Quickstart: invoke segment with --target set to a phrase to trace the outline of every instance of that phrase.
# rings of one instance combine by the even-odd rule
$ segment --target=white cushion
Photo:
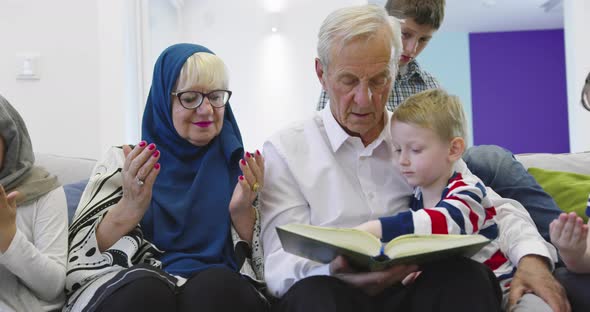
[[[70,157],[49,154],[35,153],[35,165],[43,167],[50,172],[58,176],[58,178],[62,185],[76,182],[89,178],[96,163],[96,160],[84,158]]]
[[[533,167],[556,171],[562,171],[590,175],[590,152],[584,152],[580,153],[556,154],[545,153],[523,154],[516,155],[516,157],[527,169]]]

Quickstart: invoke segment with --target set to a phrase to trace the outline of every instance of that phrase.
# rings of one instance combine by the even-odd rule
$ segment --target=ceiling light
[[[486,7],[491,8],[491,7],[495,7],[497,3],[496,0],[485,0],[481,3]]]

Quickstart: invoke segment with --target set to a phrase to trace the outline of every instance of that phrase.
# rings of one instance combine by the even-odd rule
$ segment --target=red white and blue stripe
[[[447,187],[443,190],[440,201],[433,208],[425,208],[423,203],[421,189],[417,187],[410,205],[411,210],[399,213],[394,216],[380,218],[382,226],[382,241],[386,242],[398,236],[406,234],[480,234],[490,239],[491,243],[487,245],[471,258],[485,264],[493,270],[497,277],[501,280],[511,277],[515,268],[500,250],[498,239],[498,226],[495,221],[496,210],[488,196],[486,189],[480,179],[473,175],[465,175],[456,172],[449,180]]]

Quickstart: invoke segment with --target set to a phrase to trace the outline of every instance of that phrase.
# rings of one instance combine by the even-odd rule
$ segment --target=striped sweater
[[[471,258],[485,264],[492,269],[500,281],[512,277],[515,267],[505,256],[500,249],[498,238],[499,232],[494,217],[496,213],[495,208],[487,195],[486,188],[479,178],[473,175],[465,175],[455,172],[449,180],[447,186],[443,191],[439,202],[433,208],[425,208],[423,204],[421,189],[417,187],[410,205],[411,210],[399,213],[394,216],[380,218],[382,226],[382,241],[388,241],[398,236],[406,234],[480,234],[490,239],[491,243],[487,245]]]

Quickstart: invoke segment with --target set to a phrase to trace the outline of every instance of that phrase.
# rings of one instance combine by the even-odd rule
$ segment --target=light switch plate
[[[21,80],[40,80],[39,70],[40,71],[40,53],[28,53],[20,53],[16,55],[16,79]]]

